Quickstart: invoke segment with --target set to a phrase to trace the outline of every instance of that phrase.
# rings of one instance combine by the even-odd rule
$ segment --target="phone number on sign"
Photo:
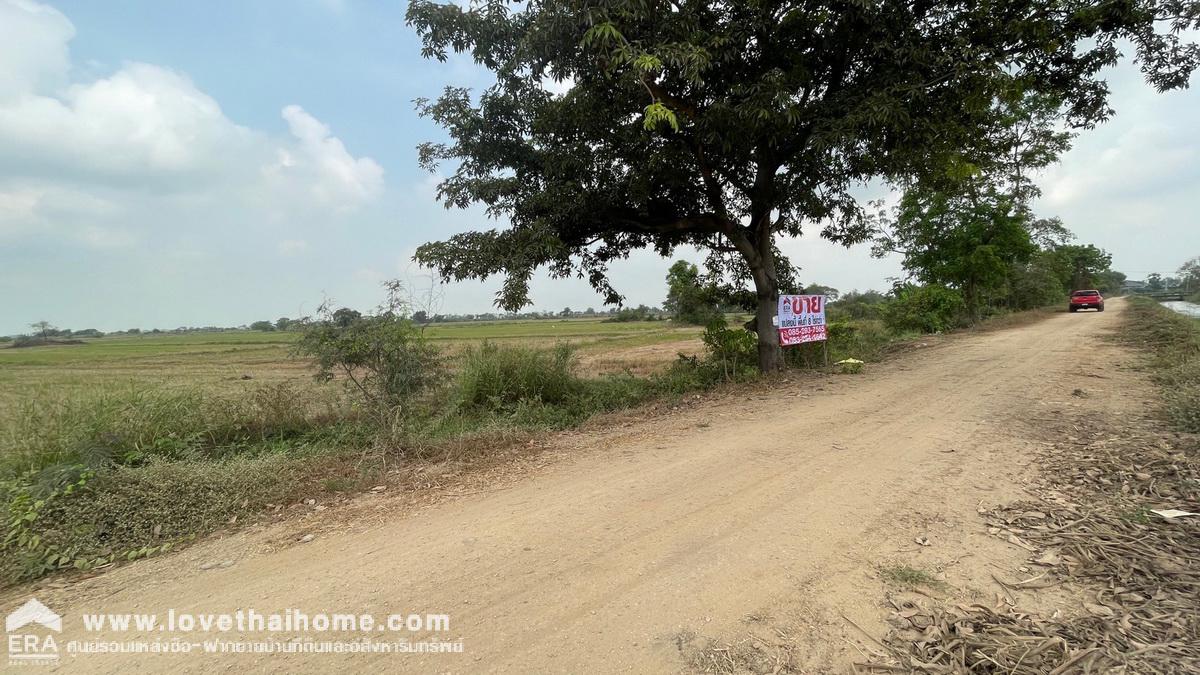
[[[818,325],[816,326],[801,326],[784,328],[780,329],[780,343],[783,345],[792,345],[815,341],[822,341],[827,339],[826,325]]]

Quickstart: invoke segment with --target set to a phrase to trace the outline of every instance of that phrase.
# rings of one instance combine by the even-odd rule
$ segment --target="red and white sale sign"
[[[781,346],[786,346],[827,340],[827,332],[825,312],[825,295],[781,295],[779,299],[778,312],[778,326]]]

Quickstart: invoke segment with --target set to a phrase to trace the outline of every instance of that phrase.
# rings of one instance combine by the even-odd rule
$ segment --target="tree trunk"
[[[782,350],[779,343],[778,331],[773,321],[778,309],[778,295],[774,291],[765,296],[759,291],[755,321],[757,338],[758,364],[760,371],[765,373],[782,370],[784,365]]]
[[[780,346],[778,330],[773,321],[778,311],[778,283],[774,257],[768,241],[766,247],[760,247],[758,265],[751,265],[755,286],[757,303],[755,319],[755,331],[757,335],[758,366],[761,372],[766,373],[782,370],[784,366],[782,350]]]
[[[745,327],[757,334],[757,353],[759,370],[765,374],[783,369],[784,363],[778,332],[774,322],[778,307],[779,283],[769,218],[770,208],[755,208],[753,212],[760,214],[753,220],[759,223],[756,234],[750,236],[734,224],[727,221],[726,235],[741,255],[750,270],[756,293],[756,305],[755,316]]]

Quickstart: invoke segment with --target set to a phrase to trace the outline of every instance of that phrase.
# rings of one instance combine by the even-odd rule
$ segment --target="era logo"
[[[36,599],[31,599],[7,616],[5,623],[9,661],[10,665],[27,664],[45,664],[57,661],[59,656],[57,643],[49,631],[61,632],[62,622],[59,616]],[[43,636],[34,632],[39,626],[42,630]]]

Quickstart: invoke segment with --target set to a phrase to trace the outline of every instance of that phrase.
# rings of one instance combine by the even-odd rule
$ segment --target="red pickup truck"
[[[1075,312],[1081,309],[1086,309],[1093,308],[1100,312],[1104,311],[1104,299],[1097,290],[1077,290],[1072,293],[1069,300],[1069,312]]]

